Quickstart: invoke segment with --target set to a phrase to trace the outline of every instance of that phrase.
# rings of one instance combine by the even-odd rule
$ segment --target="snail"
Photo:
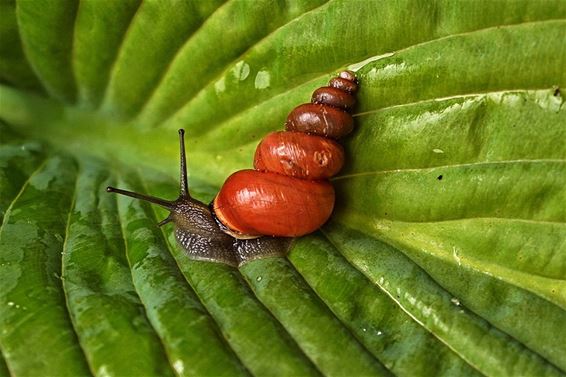
[[[265,257],[286,255],[290,239],[311,233],[320,228],[329,218],[334,208],[335,192],[328,179],[338,173],[344,162],[344,150],[337,141],[353,130],[353,119],[350,112],[355,103],[355,94],[358,88],[356,77],[352,71],[341,71],[338,76],[330,80],[329,85],[315,90],[310,103],[300,105],[291,111],[287,118],[284,131],[269,133],[259,144],[254,155],[254,169],[240,170],[229,176],[211,204],[207,205],[191,197],[188,189],[186,155],[184,141],[184,130],[179,130],[180,156],[180,195],[176,200],[170,201],[108,186],[107,191],[150,202],[171,211],[169,216],[157,225],[161,226],[172,221],[175,225],[175,238],[191,259],[213,261],[238,266],[250,260]]]

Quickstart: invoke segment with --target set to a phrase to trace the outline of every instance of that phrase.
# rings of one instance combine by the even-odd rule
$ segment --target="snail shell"
[[[261,171],[268,171],[298,178],[316,180],[330,178],[339,172],[343,165],[344,159],[344,152],[342,146],[333,140],[319,136],[296,132],[274,132],[267,135],[257,147],[254,159],[254,169]]]
[[[212,203],[208,206],[192,198],[188,190],[184,136],[184,130],[179,130],[181,163],[180,168],[180,193],[178,198],[171,201],[108,186],[107,191],[150,202],[168,209],[171,214],[158,225],[174,222],[176,239],[191,259],[212,261],[238,266],[250,260],[271,256],[285,255],[288,249],[288,237],[295,237],[310,233],[321,227],[329,218],[334,207],[335,195],[333,187],[327,179],[338,173],[344,162],[344,150],[336,141],[352,131],[354,122],[349,112],[355,104],[354,95],[358,88],[355,76],[351,71],[343,71],[329,82],[329,86],[317,89],[313,94],[311,103],[298,106],[289,113],[285,126],[287,131],[270,133],[259,143],[254,160],[255,170],[240,170],[229,177]]]
[[[329,217],[334,205],[334,188],[328,181],[314,181],[301,179],[269,172],[261,172],[254,170],[241,170],[231,175],[224,184],[223,188],[214,200],[214,212],[217,218],[236,235],[257,236],[264,235],[286,237],[295,237],[316,231]]]
[[[353,73],[344,70],[338,77],[331,80],[328,86],[316,89],[312,96],[311,103],[298,106],[289,114],[286,124],[287,131],[270,133],[258,145],[254,159],[254,170],[245,170],[237,172],[228,178],[213,202],[213,211],[222,229],[233,237],[245,239],[262,235],[285,237],[297,237],[313,232],[322,226],[329,218],[334,207],[335,193],[330,183],[326,180],[339,172],[344,162],[344,153],[342,147],[334,140],[347,135],[353,129],[353,120],[348,111],[354,106],[357,87]]]

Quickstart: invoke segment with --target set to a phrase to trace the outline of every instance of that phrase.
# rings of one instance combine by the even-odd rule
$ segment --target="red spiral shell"
[[[283,132],[276,132],[269,134],[261,141],[256,150],[254,161],[254,169],[261,171],[268,171],[298,178],[314,180],[327,179],[338,173],[344,163],[344,154],[342,146],[333,140],[315,135],[310,135],[300,132],[287,131]]]
[[[311,103],[299,105],[289,113],[286,123],[286,131],[270,133],[258,145],[254,159],[254,170],[242,170],[231,175],[226,181],[213,202],[213,211],[225,231],[238,238],[246,238],[266,235],[270,236],[291,237],[301,236],[315,231],[327,221],[333,211],[335,194],[332,185],[326,180],[339,172],[344,162],[344,150],[335,140],[345,136],[353,130],[353,119],[349,112],[355,104],[355,94],[358,88],[354,73],[350,71],[343,71],[329,82],[329,86],[319,88],[313,92]]]

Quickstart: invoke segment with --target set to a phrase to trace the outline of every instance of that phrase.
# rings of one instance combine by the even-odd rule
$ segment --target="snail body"
[[[339,172],[344,163],[344,152],[342,146],[336,142],[353,130],[353,119],[349,112],[355,104],[355,94],[358,88],[355,76],[351,71],[343,71],[329,82],[328,86],[316,89],[309,104],[300,105],[291,111],[285,124],[286,131],[269,133],[258,145],[254,158],[254,169],[237,171],[228,178],[210,206],[193,199],[188,192],[186,161],[183,130],[179,130],[181,163],[179,199],[170,201],[111,187],[106,191],[116,193],[151,202],[170,210],[170,215],[158,225],[172,222],[176,225],[175,235],[178,242],[187,252],[190,258],[220,262],[237,266],[249,260],[274,255],[285,255],[287,250],[287,240],[280,237],[298,237],[315,231],[327,221],[334,208],[335,192],[328,179]]]

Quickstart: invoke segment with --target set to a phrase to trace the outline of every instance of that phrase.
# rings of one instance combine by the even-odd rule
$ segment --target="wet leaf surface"
[[[562,1],[309,1],[200,1],[182,4],[171,1],[1,1],[0,8],[0,234],[0,376],[96,375],[101,376],[369,375],[430,376],[553,376],[566,374],[566,114],[561,88],[566,87],[566,4]],[[175,243],[171,226],[155,227],[167,214],[159,208],[105,194],[105,186],[115,185],[168,198],[176,198],[178,161],[175,129],[187,130],[191,194],[208,203],[229,173],[251,166],[256,143],[270,131],[282,129],[286,114],[345,66],[356,70],[360,83],[354,133],[344,141],[347,163],[333,182],[339,198],[331,221],[315,234],[294,240],[288,257],[252,261],[239,268],[190,260]]]

